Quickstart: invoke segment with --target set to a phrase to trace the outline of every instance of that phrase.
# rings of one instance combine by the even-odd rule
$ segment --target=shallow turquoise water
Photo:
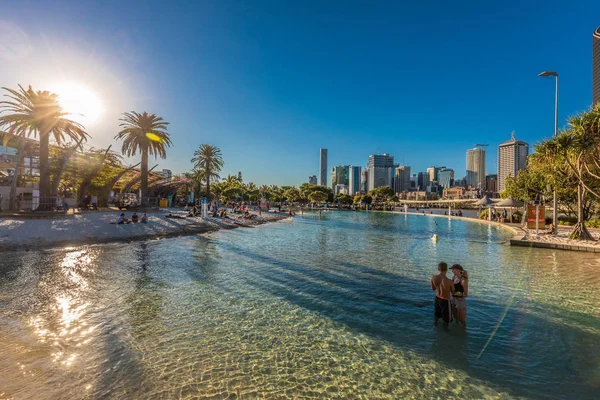
[[[511,234],[486,225],[432,217],[366,213],[326,213],[319,219],[314,214],[264,226],[168,240],[23,252],[4,252],[0,262],[0,398],[72,399],[85,398],[435,398],[595,398],[600,388],[600,294],[599,257],[591,254],[510,247],[506,243]],[[432,325],[433,297],[428,281],[438,262],[460,263],[471,273],[467,332],[455,325],[449,334]],[[433,233],[440,235],[437,244],[430,240]]]

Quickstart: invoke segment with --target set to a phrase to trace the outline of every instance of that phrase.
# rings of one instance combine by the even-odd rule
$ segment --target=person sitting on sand
[[[132,222],[130,220],[126,218],[124,213],[121,213],[117,220],[117,224],[128,224]]]
[[[185,219],[185,217],[177,215],[174,215],[170,213],[164,218],[175,219]]]
[[[141,217],[140,222],[143,223],[147,223],[148,221],[148,217],[146,213],[144,212]]]
[[[133,223],[137,223],[139,219],[139,218],[136,212],[134,212],[131,218],[131,222]]]

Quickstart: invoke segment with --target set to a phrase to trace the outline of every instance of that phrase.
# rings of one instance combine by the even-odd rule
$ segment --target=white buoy
[[[435,242],[438,241],[438,235],[436,234],[434,234],[431,239]]]

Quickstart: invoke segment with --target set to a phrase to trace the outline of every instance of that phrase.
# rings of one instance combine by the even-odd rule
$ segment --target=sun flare
[[[69,114],[69,118],[74,120],[83,124],[88,123],[92,123],[96,121],[102,113],[103,109],[101,101],[92,90],[90,90],[87,86],[71,82],[63,82],[52,87],[51,91],[58,94],[60,103],[64,111]]]

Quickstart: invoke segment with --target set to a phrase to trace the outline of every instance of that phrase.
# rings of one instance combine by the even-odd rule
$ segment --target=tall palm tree
[[[147,112],[139,113],[134,111],[123,113],[120,126],[123,128],[115,137],[115,139],[123,140],[122,151],[123,155],[132,156],[141,153],[141,187],[142,197],[141,201],[144,205],[148,191],[148,158],[150,154],[156,157],[166,158],[166,148],[172,145],[169,135],[166,130],[169,123],[154,114],[148,114]]]
[[[47,91],[34,91],[30,85],[27,90],[20,85],[18,90],[2,87],[8,94],[4,95],[11,100],[0,102],[0,114],[5,113],[7,114],[0,116],[0,127],[5,127],[9,134],[20,138],[31,137],[39,137],[40,148],[39,152],[40,174],[39,190],[41,196],[51,196],[49,155],[50,139],[52,136],[57,145],[63,143],[66,137],[76,142],[87,139],[88,135],[80,124],[65,117],[70,114],[64,111],[59,103],[58,95]]]
[[[194,165],[194,169],[198,171],[202,175],[206,182],[207,194],[207,198],[210,198],[210,182],[212,178],[217,179],[219,178],[219,173],[224,164],[223,162],[221,150],[215,146],[207,144],[203,144],[194,152],[194,156],[191,161]]]

